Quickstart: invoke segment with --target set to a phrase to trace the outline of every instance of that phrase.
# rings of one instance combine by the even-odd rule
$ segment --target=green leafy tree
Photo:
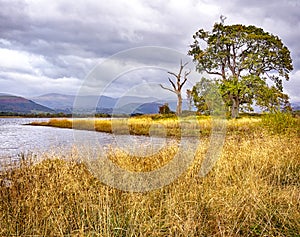
[[[274,84],[271,90],[276,90],[276,95],[284,97],[282,83],[282,79],[289,80],[289,73],[293,68],[289,50],[278,37],[266,32],[262,29],[254,26],[234,25],[223,25],[223,23],[216,23],[213,28],[212,32],[204,31],[202,28],[193,35],[194,41],[188,54],[193,56],[194,60],[197,64],[197,70],[218,77],[220,88],[223,98],[230,109],[231,117],[234,118],[238,117],[239,112],[242,107],[251,111],[253,102],[256,101],[259,106],[265,107],[270,100],[267,100],[268,96],[261,92],[269,92],[269,87],[266,81],[270,79]]]
[[[192,89],[192,95],[194,103],[194,104],[197,108],[198,112],[209,114],[209,110],[207,101],[206,96],[209,92],[209,87],[211,82],[207,79],[203,77],[200,81],[195,84]]]
[[[258,97],[256,101],[259,106],[265,111],[274,112],[278,111],[291,112],[292,110],[291,104],[290,104],[288,95],[285,94],[280,92],[275,86],[270,86],[272,87],[264,87],[260,92],[259,90],[257,98]]]
[[[194,104],[197,108],[198,112],[209,115],[210,114],[218,115],[222,115],[224,112],[224,104],[222,98],[220,94],[220,86],[216,80],[210,80],[202,76],[201,80],[194,85],[192,91],[192,95],[194,103]]]

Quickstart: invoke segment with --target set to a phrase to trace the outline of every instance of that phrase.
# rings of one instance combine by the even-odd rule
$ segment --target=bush
[[[293,132],[299,133],[300,131],[300,127],[299,129],[300,124],[300,120],[296,118],[295,119],[291,113],[276,112],[276,113],[265,114],[262,118],[262,125],[268,129],[271,133],[276,134],[280,134],[295,133]]]

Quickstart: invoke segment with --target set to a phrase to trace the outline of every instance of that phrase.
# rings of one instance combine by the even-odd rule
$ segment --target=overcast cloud
[[[273,1],[253,0],[230,1],[218,0],[187,0],[183,1],[173,0],[161,0],[157,1],[143,0],[79,0],[75,1],[63,0],[25,0],[0,0],[0,92],[15,94],[30,97],[48,93],[76,94],[88,74],[97,64],[106,60],[111,56],[123,50],[127,50],[134,47],[153,46],[167,47],[186,54],[192,41],[192,35],[200,28],[210,30],[221,14],[227,17],[225,24],[236,24],[255,25],[280,37],[291,52],[294,66],[290,81],[285,83],[285,90],[290,96],[292,101],[300,101],[299,89],[300,85],[300,0],[277,0]],[[107,94],[113,96],[118,96],[126,91],[135,91],[140,79],[141,83],[145,83],[147,77],[157,78],[158,83],[167,79],[165,74],[156,69],[150,73],[146,69],[144,75],[140,70],[135,73],[128,72],[124,77],[137,84],[133,90],[129,88],[135,86],[118,78],[120,87],[115,90],[111,87]],[[145,55],[145,59],[151,66],[151,59]]]

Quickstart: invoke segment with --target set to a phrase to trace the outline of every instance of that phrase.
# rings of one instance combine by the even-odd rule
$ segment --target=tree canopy
[[[279,37],[266,32],[262,29],[251,25],[247,26],[238,24],[234,25],[225,25],[222,23],[216,23],[213,28],[212,32],[201,29],[193,35],[194,42],[191,46],[189,53],[197,64],[196,69],[200,72],[205,72],[218,78],[219,87],[223,98],[230,109],[231,113],[231,117],[236,118],[242,106],[247,109],[251,109],[254,102],[261,107],[267,108],[279,106],[278,103],[287,102],[287,96],[282,93],[283,88],[282,83],[283,80],[289,80],[289,72],[293,70],[292,61],[289,49],[284,45]],[[274,82],[270,87],[268,81]]]

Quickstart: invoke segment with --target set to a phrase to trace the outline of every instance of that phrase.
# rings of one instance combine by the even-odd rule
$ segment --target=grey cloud
[[[281,1],[256,0],[252,1],[246,0],[238,0],[227,2],[221,0],[209,1],[199,0],[181,1],[127,1],[95,1],[91,0],[83,1],[48,1],[42,2],[36,1],[28,2],[16,0],[0,0],[0,47],[26,52],[37,56],[41,55],[46,61],[42,64],[32,66],[46,78],[48,87],[53,80],[55,85],[53,89],[58,87],[57,82],[62,78],[76,78],[80,81],[84,79],[92,68],[100,61],[104,60],[114,54],[126,49],[148,45],[167,47],[179,50],[186,54],[193,35],[199,28],[210,30],[215,22],[219,20],[219,14],[227,15],[226,24],[253,24],[279,36],[290,49],[292,54],[295,70],[300,70],[300,46],[298,42],[300,35],[300,24],[299,5],[298,1],[289,0]],[[140,64],[150,64],[154,61],[150,53],[145,53]],[[170,57],[166,57],[166,63],[180,62],[177,58],[170,61]],[[132,55],[123,60],[134,61],[136,57]],[[299,75],[295,73],[293,80],[300,80]],[[5,68],[1,72],[7,72],[13,69]],[[34,72],[26,71],[25,73],[34,75]],[[20,75],[22,70],[15,69]],[[73,80],[64,80],[73,84]],[[0,86],[5,86],[3,82]],[[74,85],[69,85],[74,89]]]
[[[28,29],[28,24],[24,24],[29,21],[29,19],[26,13],[26,5],[23,1],[19,0],[15,1],[4,0],[0,0],[0,26],[1,24],[0,32],[2,37],[4,36],[2,35],[9,37],[10,35],[11,37],[13,32],[17,33],[19,31],[23,31]]]

